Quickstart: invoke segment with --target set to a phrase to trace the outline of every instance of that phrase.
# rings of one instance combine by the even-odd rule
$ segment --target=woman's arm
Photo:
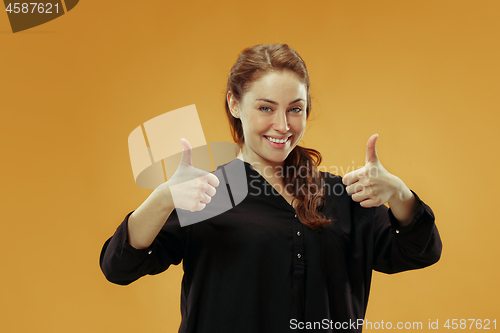
[[[147,199],[129,216],[128,223],[128,243],[137,249],[142,249],[147,248],[151,245],[175,207],[173,201],[169,187],[167,187],[155,189]]]
[[[160,185],[151,194],[136,210],[129,214],[119,226],[112,237],[106,241],[101,251],[100,262],[101,269],[108,280],[118,284],[128,284],[147,274],[157,274],[165,270],[172,264],[179,264],[182,259],[183,239],[184,229],[180,226],[178,218],[174,208],[192,211],[202,210],[215,194],[219,181],[216,176],[193,167],[191,159],[191,147],[186,140],[182,140],[183,150],[180,164],[176,171],[169,181]]]
[[[375,243],[372,249],[373,253],[373,269],[382,272],[390,274],[408,270],[423,268],[436,263],[440,258],[442,250],[442,245],[439,233],[435,223],[435,218],[431,208],[419,199],[415,193],[411,192],[413,200],[415,200],[419,208],[408,225],[402,226],[400,221],[395,218],[392,207],[390,210],[384,205],[374,208],[373,228],[373,232]]]

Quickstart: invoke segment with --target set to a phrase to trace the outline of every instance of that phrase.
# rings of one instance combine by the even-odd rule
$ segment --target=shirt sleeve
[[[100,267],[107,280],[116,284],[123,285],[127,285],[145,275],[154,275],[163,272],[172,264],[176,265],[180,263],[183,257],[184,239],[184,230],[180,227],[177,216],[176,211],[174,210],[151,245],[145,249],[137,249],[130,245],[128,241],[128,218],[133,212],[129,213],[115,231],[114,235],[105,242],[100,255]]]
[[[375,229],[375,252],[373,269],[381,272],[390,274],[415,269],[423,268],[431,265],[437,262],[440,258],[442,249],[442,245],[438,230],[435,224],[435,218],[432,209],[427,205],[412,191],[416,199],[420,204],[420,208],[413,218],[410,224],[406,226],[400,226],[392,211],[385,206],[378,207],[374,212],[375,223],[379,227]]]

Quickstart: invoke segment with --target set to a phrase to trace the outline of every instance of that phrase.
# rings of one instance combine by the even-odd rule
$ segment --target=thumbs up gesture
[[[375,134],[368,138],[365,162],[365,166],[359,169],[346,174],[343,178],[343,182],[346,186],[347,193],[352,194],[352,200],[359,202],[362,207],[370,207],[379,206],[389,201],[395,196],[401,184],[400,179],[386,171],[381,164],[378,158],[376,150],[376,142],[379,134]]]
[[[191,150],[191,144],[185,139],[181,139],[183,150],[180,163],[174,175],[165,183],[159,186],[162,187],[168,186],[176,209],[178,208],[194,212],[204,209],[216,192],[216,187],[220,184],[219,180],[215,175],[196,168],[192,165]]]

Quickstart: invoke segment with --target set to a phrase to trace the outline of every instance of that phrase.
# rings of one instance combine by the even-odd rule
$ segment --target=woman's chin
[[[282,165],[288,155],[288,153],[283,153],[285,152],[277,154],[278,153],[273,154],[270,156],[265,156],[264,159],[273,164],[278,164]]]

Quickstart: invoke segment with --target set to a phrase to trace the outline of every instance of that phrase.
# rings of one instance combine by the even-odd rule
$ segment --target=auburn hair
[[[308,118],[311,112],[310,83],[307,69],[305,63],[298,53],[286,44],[263,44],[247,48],[242,51],[228,76],[225,103],[225,108],[233,139],[241,148],[245,140],[241,120],[231,114],[227,98],[229,91],[239,103],[250,87],[252,83],[272,71],[292,70],[307,88],[307,99],[306,118]],[[324,216],[321,212],[325,197],[325,191],[324,180],[321,174],[317,169],[322,159],[320,152],[314,149],[302,147],[297,145],[290,153],[284,161],[284,184],[286,189],[292,189],[292,194],[296,203],[296,210],[297,216],[302,223],[312,229],[317,229],[330,223],[332,219]],[[296,172],[305,168],[308,172]],[[289,173],[289,168],[295,172]]]

